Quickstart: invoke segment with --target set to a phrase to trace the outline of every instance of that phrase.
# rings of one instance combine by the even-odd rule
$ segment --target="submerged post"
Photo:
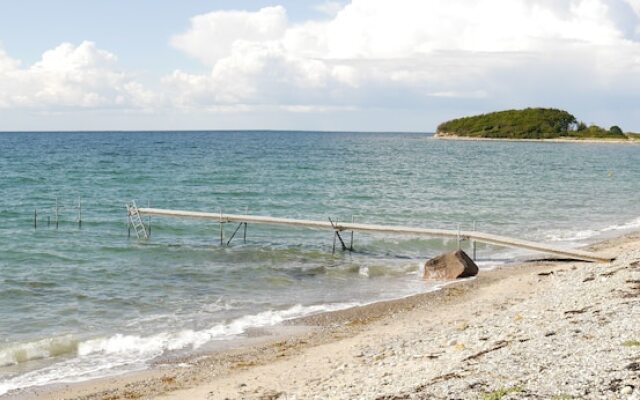
[[[247,231],[247,224],[248,223],[244,222],[244,225],[243,240],[246,245]]]
[[[472,240],[472,257],[473,261],[476,261],[477,257],[476,258],[477,244],[475,240]],[[476,222],[474,219],[472,229],[475,233],[476,229]]]
[[[333,251],[335,254],[335,241],[336,237],[338,238],[341,244],[342,248],[343,251],[347,250],[347,247],[344,242],[339,232],[340,230],[338,227],[338,222],[337,218],[335,224],[329,216],[329,220],[334,230],[334,240]]]
[[[151,234],[151,215],[147,214],[147,225],[148,235],[150,238]],[[150,208],[150,202],[148,199],[147,204],[148,208]]]
[[[353,248],[354,232],[352,229],[351,231],[350,245],[349,249],[352,253],[353,252]],[[354,217],[352,214],[352,225],[355,221]]]
[[[34,209],[34,230],[37,229],[37,209],[38,208]]]
[[[220,245],[222,246],[224,243],[224,234],[222,218],[222,210],[220,210],[219,224],[220,226]]]
[[[80,230],[82,226],[82,207],[81,198],[79,198],[78,201],[78,226]]]
[[[56,222],[55,220],[56,226],[56,230],[58,229],[59,225],[59,208],[58,197],[56,197],[56,203],[55,214]]]

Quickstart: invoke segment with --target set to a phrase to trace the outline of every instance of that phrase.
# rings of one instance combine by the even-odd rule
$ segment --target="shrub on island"
[[[504,139],[547,139],[562,138],[585,139],[626,139],[627,137],[619,126],[613,126],[608,130],[595,125],[588,126],[583,122],[579,121],[571,114],[566,111],[552,108],[528,108],[521,110],[509,110],[455,119],[440,124],[437,128],[436,134],[441,137],[452,136]]]

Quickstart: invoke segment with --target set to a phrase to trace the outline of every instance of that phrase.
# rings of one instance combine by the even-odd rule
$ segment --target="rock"
[[[454,252],[446,253],[431,259],[426,262],[424,268],[424,273],[423,278],[426,280],[455,280],[453,279],[475,276],[478,272],[478,268],[474,261],[462,250],[459,250]]]
[[[633,387],[629,385],[627,385],[623,387],[620,392],[621,394],[628,395],[633,393]]]

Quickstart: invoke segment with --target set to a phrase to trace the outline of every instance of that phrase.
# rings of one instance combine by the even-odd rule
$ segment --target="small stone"
[[[456,326],[456,330],[458,331],[462,331],[466,330],[469,326],[468,322],[464,321],[462,321]]]
[[[622,388],[620,391],[621,394],[625,395],[629,395],[633,393],[633,386],[627,385],[623,387]]]

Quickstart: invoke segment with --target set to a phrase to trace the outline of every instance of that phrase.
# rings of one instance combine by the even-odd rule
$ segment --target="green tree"
[[[610,134],[617,135],[624,135],[624,133],[620,127],[615,125],[611,127],[610,126],[609,132]]]

